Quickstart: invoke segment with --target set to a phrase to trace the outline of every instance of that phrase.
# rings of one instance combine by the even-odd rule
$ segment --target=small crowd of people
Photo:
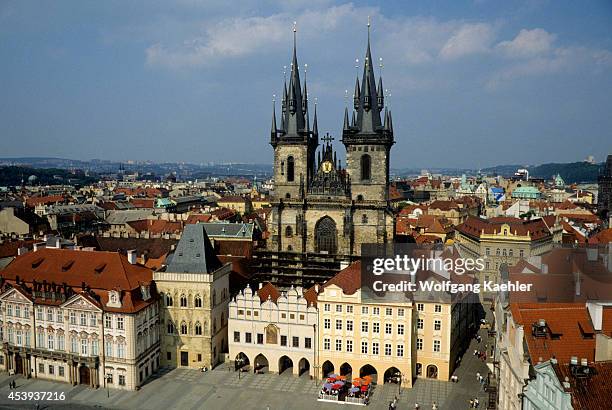
[[[436,401],[433,401],[432,406],[432,410],[438,410],[438,405]],[[420,406],[418,402],[416,402],[414,408],[415,410],[419,410],[420,408]]]
[[[475,349],[473,354],[478,357],[481,361],[486,362],[487,358],[487,354],[486,350],[484,351],[482,351]]]
[[[470,399],[470,408],[478,408],[479,406],[479,401],[477,397]]]

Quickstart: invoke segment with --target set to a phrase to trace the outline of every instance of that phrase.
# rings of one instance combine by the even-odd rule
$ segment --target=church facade
[[[315,104],[312,125],[309,118],[310,111],[306,81],[301,85],[294,33],[294,46],[288,87],[285,80],[279,126],[273,112],[270,142],[274,150],[274,190],[271,203],[273,209],[268,227],[271,234],[267,244],[268,252],[277,254],[280,259],[298,259],[297,255],[308,255],[321,259],[352,260],[360,256],[362,243],[390,243],[394,236],[394,219],[389,202],[389,156],[394,140],[391,113],[385,106],[382,78],[376,83],[370,45],[369,33],[362,78],[356,79],[352,113],[345,109],[341,141],[346,151],[346,165],[342,166],[332,145],[333,138],[328,134],[320,138]]]

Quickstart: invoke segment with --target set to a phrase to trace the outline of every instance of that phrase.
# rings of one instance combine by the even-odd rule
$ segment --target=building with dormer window
[[[153,285],[151,270],[136,263],[133,252],[127,256],[117,253],[45,248],[20,255],[0,272],[0,324],[2,343],[0,358],[0,368],[14,374],[84,385],[134,390],[144,383],[158,368],[160,351],[157,294]]]

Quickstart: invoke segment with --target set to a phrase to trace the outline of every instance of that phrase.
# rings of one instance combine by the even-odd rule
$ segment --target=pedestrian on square
[[[474,400],[472,399],[470,399],[470,408],[474,408]]]
[[[477,397],[474,400],[474,408],[478,408],[479,406],[479,401]]]
[[[432,410],[438,410],[438,407],[436,402],[434,401],[432,405]]]
[[[479,381],[481,376],[479,372],[478,373],[477,371],[476,376],[477,381]]]
[[[416,409],[414,410],[419,410],[420,408],[420,407],[418,403],[419,402],[416,402],[414,408]]]

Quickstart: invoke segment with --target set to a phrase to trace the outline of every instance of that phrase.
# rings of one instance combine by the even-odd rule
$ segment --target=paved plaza
[[[319,402],[315,400],[321,384],[306,377],[297,377],[290,375],[240,373],[229,370],[227,366],[221,365],[212,371],[204,373],[190,369],[163,369],[138,392],[99,389],[95,390],[85,387],[34,379],[17,378],[17,391],[42,391],[65,392],[67,398],[66,402],[39,402],[39,409],[99,408],[165,410],[174,409],[275,410],[294,409],[298,410],[352,408],[354,406]],[[418,401],[422,410],[431,409],[432,402],[436,400],[439,409],[469,409],[469,399],[478,396],[480,401],[480,408],[486,408],[487,396],[476,379],[477,371],[486,376],[488,371],[486,365],[472,354],[474,349],[483,350],[487,339],[487,332],[483,329],[479,331],[483,339],[479,345],[474,339],[455,373],[459,378],[459,383],[435,380],[417,379],[412,389],[403,389],[400,395],[396,384],[376,385],[370,404],[367,408],[375,410],[387,410],[389,402],[398,395],[398,409],[414,409],[414,404]],[[3,372],[0,376],[0,408],[36,408],[36,402],[20,403],[8,400],[10,376]]]

